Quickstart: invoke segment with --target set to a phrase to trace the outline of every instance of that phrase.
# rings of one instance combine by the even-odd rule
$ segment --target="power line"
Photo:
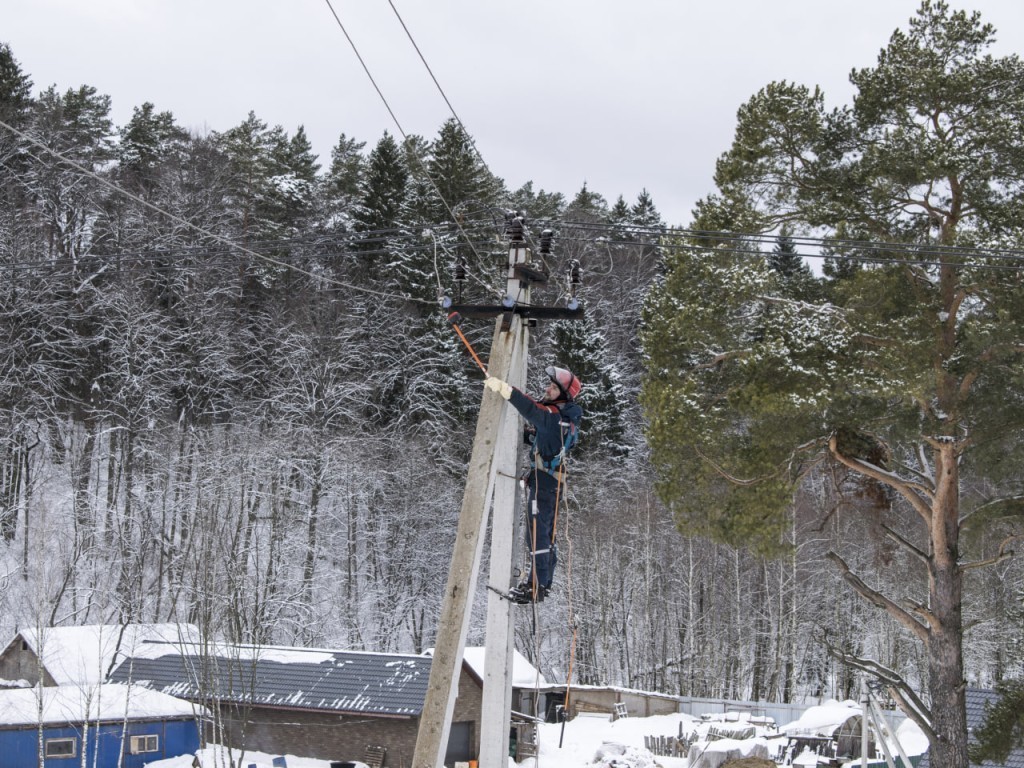
[[[331,0],[324,0],[331,13],[356,56],[365,73],[384,104],[403,139],[407,142],[409,138],[372,74],[354,41],[348,32],[334,8]],[[473,246],[458,217],[436,183],[422,163],[416,152],[409,153],[423,177],[431,186],[451,218],[478,259],[482,258]],[[496,294],[501,293],[491,285],[487,287]]]
[[[610,245],[655,247],[665,250],[685,250],[753,255],[764,255],[762,250],[751,251],[749,245],[777,245],[780,237],[771,235],[684,229],[592,222],[543,220],[548,226],[562,228],[557,240]],[[788,236],[794,244],[813,248],[849,250],[849,253],[817,253],[795,252],[803,258],[837,258],[878,263],[919,264],[933,266],[945,259],[975,258],[1024,263],[1024,250],[1011,248],[991,248],[841,239],[824,237]],[[581,231],[599,234],[597,238],[574,237],[572,233]],[[999,266],[968,263],[959,265],[978,269]],[[749,247],[724,249],[714,243],[744,245]],[[599,233],[609,233],[623,239],[608,238]],[[647,236],[647,240],[630,239],[631,236]],[[900,258],[895,255],[906,255],[914,258]],[[864,252],[880,254],[876,256],[865,255]],[[923,256],[934,256],[933,260],[924,259]],[[1003,268],[1018,268],[1003,264]]]
[[[389,4],[415,50],[456,122],[460,127],[483,166],[489,170],[489,167],[478,148],[472,136],[462,121],[424,56],[419,46],[392,0],[388,0]]]

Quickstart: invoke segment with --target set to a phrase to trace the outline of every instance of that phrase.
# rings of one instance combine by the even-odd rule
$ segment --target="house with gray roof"
[[[366,754],[384,754],[382,766],[410,765],[430,673],[431,658],[426,656],[224,644],[210,644],[200,653],[156,641],[145,644],[111,673],[110,682],[133,683],[208,707],[213,711],[215,742],[239,748],[277,754],[297,754],[334,761],[364,760]],[[475,759],[479,751],[482,684],[466,662],[461,670],[446,763]]]

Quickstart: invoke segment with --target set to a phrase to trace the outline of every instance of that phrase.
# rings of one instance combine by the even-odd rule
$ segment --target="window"
[[[157,752],[159,749],[159,739],[158,735],[143,735],[139,736],[130,736],[130,754],[136,754]]]
[[[72,758],[76,757],[77,749],[77,739],[73,737],[71,738],[54,738],[45,740],[45,757],[50,758]]]

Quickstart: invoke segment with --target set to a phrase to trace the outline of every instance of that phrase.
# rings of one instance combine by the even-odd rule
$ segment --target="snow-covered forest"
[[[535,391],[545,365],[567,365],[583,379],[584,435],[572,462],[555,591],[542,607],[536,639],[525,609],[517,627],[517,646],[552,679],[564,679],[575,641],[574,679],[699,696],[776,700],[856,696],[855,675],[827,654],[826,644],[922,682],[924,658],[907,631],[852,592],[825,556],[833,548],[868,582],[907,598],[927,594],[922,575],[884,533],[885,494],[826,462],[803,485],[789,513],[788,552],[773,558],[680,533],[656,495],[638,397],[645,365],[638,341],[644,297],[662,272],[665,223],[646,191],[509,189],[486,168],[458,122],[441,124],[435,136],[340,137],[329,158],[317,158],[301,126],[269,126],[254,114],[201,135],[187,131],[157,105],[140,104],[126,125],[111,124],[109,98],[86,84],[36,88],[9,46],[0,55],[0,152],[0,637],[23,627],[94,623],[186,621],[232,641],[416,652],[432,646],[483,380],[437,305],[440,292],[483,304],[500,300],[504,283],[506,210],[525,210],[531,239],[552,228],[551,284],[536,290],[535,301],[564,305],[571,262],[581,266],[584,323],[540,323],[532,340],[530,372]],[[1001,678],[1020,661],[1020,567],[1011,559],[966,578],[966,675],[980,685]],[[469,320],[462,327],[485,356],[493,323]],[[477,616],[468,641],[480,645],[484,623]],[[774,268],[793,269],[775,248]]]

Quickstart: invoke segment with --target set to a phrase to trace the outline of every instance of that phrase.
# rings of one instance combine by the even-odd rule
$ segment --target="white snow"
[[[64,686],[0,691],[0,726],[20,726],[47,723],[62,724],[89,721],[115,721],[130,718],[188,717],[205,714],[205,710],[189,702],[137,686],[127,686],[119,684],[105,684],[96,686]]]
[[[929,746],[928,738],[918,725],[911,720],[908,719],[901,723],[896,732],[896,736],[908,756],[922,754],[928,750]]]
[[[244,768],[253,765],[257,768],[273,768],[273,760],[279,756],[261,752],[234,750],[214,745],[200,750],[194,755],[166,759],[147,763],[145,768],[193,768],[193,757],[198,757],[198,768],[220,768],[231,765],[240,766]],[[287,768],[330,768],[330,761],[289,755],[284,755]],[[356,762],[357,768],[368,768],[365,764]]]
[[[45,628],[41,631],[34,628],[23,629],[19,635],[38,657],[57,685],[96,685],[105,679],[112,666],[137,653],[150,642],[168,643],[165,648],[183,643],[193,643],[199,636],[198,630],[194,625],[166,623],[126,625],[123,635],[120,627],[115,625],[93,625]]]
[[[529,759],[517,764],[510,759],[509,768],[609,768],[689,768],[688,759],[653,755],[644,748],[644,736],[677,736],[681,729],[684,736],[703,736],[711,726],[721,726],[720,722],[702,720],[680,713],[643,718],[631,717],[610,721],[609,716],[580,716],[564,724],[541,724],[539,728],[540,760]],[[731,739],[701,743],[708,745],[708,751],[719,751],[727,748],[738,749],[743,755],[752,755],[770,741],[759,727],[757,737],[740,741]],[[907,721],[899,729],[900,740],[909,755],[921,754],[927,747],[927,740],[913,722]],[[199,752],[201,768],[229,765],[224,748],[210,747]],[[243,760],[238,761],[239,751],[235,750],[235,764],[245,767],[253,764],[260,768],[271,768],[274,755],[246,752]],[[287,768],[329,768],[329,761],[286,755]],[[149,763],[146,768],[192,768],[192,755]],[[823,723],[824,710],[831,710],[834,715],[850,710],[847,706],[832,704],[809,709],[820,710],[813,718]]]
[[[853,701],[838,702],[833,699],[823,704],[808,708],[799,719],[781,727],[780,730],[786,734],[831,735],[836,728],[844,723],[852,716],[861,716],[861,706]]]
[[[518,650],[513,651],[512,686],[523,688],[548,685],[546,679]],[[480,680],[484,679],[485,659],[485,647],[465,647],[463,658]],[[432,648],[426,654],[431,654]]]

